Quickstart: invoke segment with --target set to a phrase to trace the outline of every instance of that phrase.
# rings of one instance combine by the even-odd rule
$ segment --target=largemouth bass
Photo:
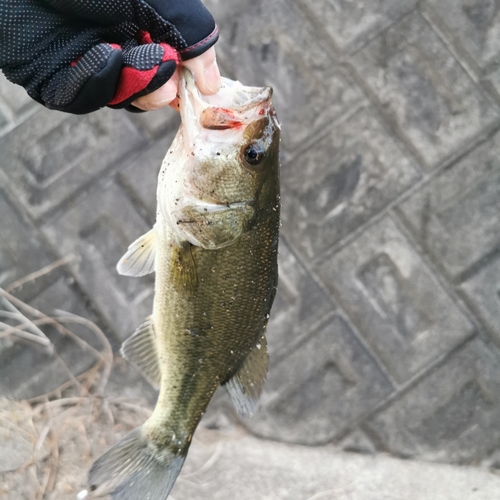
[[[166,500],[182,467],[194,432],[218,385],[225,385],[238,412],[245,417],[256,411],[267,372],[268,356],[265,331],[276,290],[279,222],[279,125],[271,101],[272,89],[249,87],[223,78],[220,93],[213,96],[201,96],[189,71],[183,70],[180,87],[181,126],[160,170],[157,193],[157,220],[153,229],[133,243],[117,266],[119,274],[141,276],[156,271],[153,315],[123,344],[122,353],[160,390],[157,404],[151,417],[110,449],[93,464],[89,474],[91,489],[97,495],[110,493],[114,500]]]

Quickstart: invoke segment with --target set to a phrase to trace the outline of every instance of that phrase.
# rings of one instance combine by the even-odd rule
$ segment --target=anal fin
[[[143,235],[131,244],[125,254],[120,260],[117,265],[117,272],[122,275],[139,277],[149,274],[154,271],[156,249],[157,233],[154,226],[150,231]]]
[[[241,417],[248,417],[252,415],[257,411],[261,394],[263,389],[266,378],[268,366],[268,354],[266,337],[263,334],[259,341],[247,357],[239,371],[225,384],[233,404]]]
[[[134,334],[123,343],[121,350],[123,356],[141,370],[144,376],[158,389],[161,381],[161,374],[159,362],[159,358],[155,341],[155,336],[153,318],[149,317],[135,332]]]

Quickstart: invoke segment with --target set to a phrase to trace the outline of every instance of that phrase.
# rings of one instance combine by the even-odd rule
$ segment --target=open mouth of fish
[[[180,108],[184,130],[192,145],[202,131],[218,131],[225,130],[242,133],[244,126],[253,120],[266,116],[275,117],[274,109],[271,104],[272,92],[272,87],[253,87],[243,86],[239,81],[234,81],[221,77],[221,90],[213,95],[202,95],[196,86],[194,76],[188,69],[183,68],[180,86]]]

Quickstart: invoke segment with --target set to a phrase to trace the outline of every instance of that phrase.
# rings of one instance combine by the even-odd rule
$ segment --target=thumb
[[[216,56],[214,47],[212,47],[199,56],[182,63],[186,67],[193,73],[196,84],[201,92],[204,94],[215,94],[220,89],[220,72],[216,60]]]

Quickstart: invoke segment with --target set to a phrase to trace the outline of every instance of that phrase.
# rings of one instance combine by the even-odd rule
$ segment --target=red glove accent
[[[116,93],[113,99],[109,103],[109,105],[116,105],[124,101],[147,87],[159,69],[156,65],[153,69],[142,71],[132,67],[126,67],[122,69],[118,83]]]
[[[165,43],[155,44],[161,48],[163,53],[159,59],[157,64],[150,68],[139,68],[134,65],[134,59],[132,56],[130,65],[125,64],[120,74],[114,97],[109,103],[110,106],[114,106],[129,100],[134,96],[139,97],[143,91],[148,90],[148,93],[154,90],[149,87],[154,78],[166,63],[169,67],[162,69],[167,69],[173,73],[180,62],[180,55],[173,47]],[[141,32],[139,37],[142,47],[146,44],[152,44],[151,38],[148,32]],[[112,48],[121,50],[120,45],[112,44]]]

